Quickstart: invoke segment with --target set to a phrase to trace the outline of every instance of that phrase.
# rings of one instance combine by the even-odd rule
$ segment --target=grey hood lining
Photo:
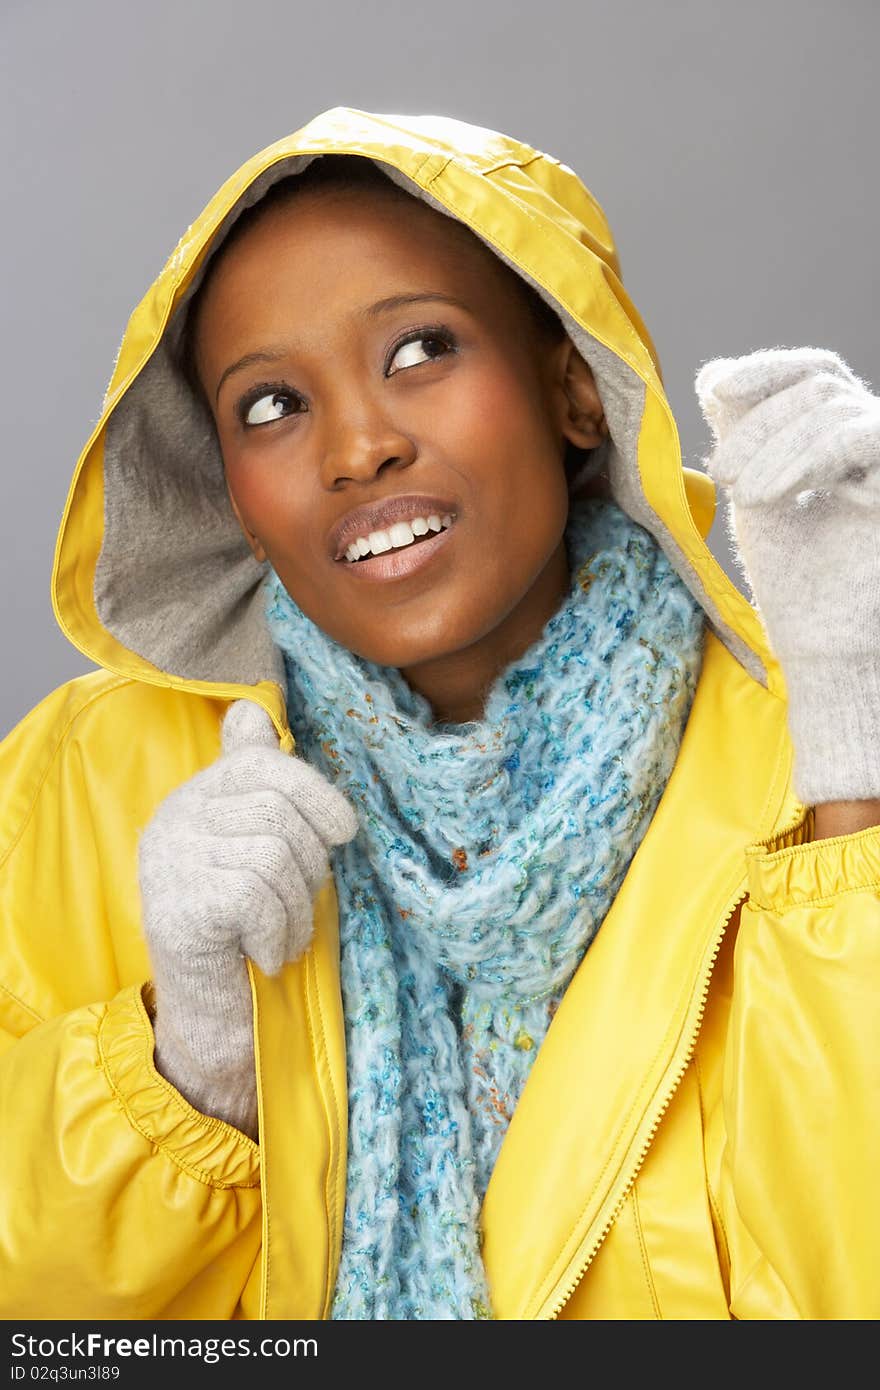
[[[256,560],[233,513],[224,481],[222,461],[211,415],[186,380],[179,363],[186,306],[200,285],[209,261],[237,218],[282,178],[301,172],[317,155],[285,158],[263,171],[245,191],[218,228],[210,249],[178,304],[158,346],[107,420],[104,452],[104,536],[94,578],[94,601],[101,624],[125,647],[163,671],[184,680],[250,685],[269,679],[285,687],[283,661],[264,620],[262,585],[268,566]],[[753,678],[766,687],[768,674],[756,653],[724,620],[680,546],[645,497],[638,470],[637,447],[647,387],[633,369],[579,325],[541,286],[482,236],[484,243],[539,293],[560,317],[572,341],[593,372],[608,423],[609,437],[591,456],[590,469],[607,473],[612,497],[623,510],[655,537],[677,573],[702,606],[713,631]],[[391,165],[374,159],[383,174],[442,214],[455,217],[437,199]]]

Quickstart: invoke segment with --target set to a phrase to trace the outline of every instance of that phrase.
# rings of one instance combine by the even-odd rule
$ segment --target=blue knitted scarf
[[[650,534],[610,500],[594,498],[573,504],[565,537],[572,575],[569,594],[530,649],[497,676],[479,723],[441,725],[396,669],[376,666],[338,645],[301,613],[272,569],[267,576],[267,617],[286,664],[290,723],[301,755],[324,771],[357,806],[362,827],[351,843],[332,851],[340,914],[341,983],[346,1024],[349,1109],[347,1188],[341,1259],[331,1316],[338,1319],[468,1319],[493,1316],[480,1250],[480,1206],[509,1120],[561,996],[617,893],[670,776],[693,698],[702,658],[703,612]]]

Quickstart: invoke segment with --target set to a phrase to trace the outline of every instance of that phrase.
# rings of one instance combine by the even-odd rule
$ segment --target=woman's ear
[[[246,539],[257,560],[261,563],[267,559],[266,553],[257,537],[251,532],[243,519],[237,503],[227,482],[227,493],[231,506]]]
[[[555,399],[558,412],[558,424],[565,438],[579,448],[590,449],[599,445],[607,436],[609,432],[601,400],[590,368],[569,338],[565,337],[554,354]]]

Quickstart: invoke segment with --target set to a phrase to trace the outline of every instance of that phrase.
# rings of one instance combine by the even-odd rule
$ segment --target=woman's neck
[[[570,585],[570,573],[564,540],[531,589],[502,622],[478,641],[463,649],[400,670],[411,688],[428,700],[438,723],[468,723],[482,718],[486,699],[500,672],[524,653],[538,639],[547,623],[567,596]]]

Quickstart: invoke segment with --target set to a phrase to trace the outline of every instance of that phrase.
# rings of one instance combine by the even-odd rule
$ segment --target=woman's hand
[[[257,704],[243,700],[231,704],[222,726],[222,755],[164,799],[139,839],[139,872],[144,926],[156,986],[155,1066],[201,1111],[221,1117],[255,1137],[257,1129],[251,998],[245,958],[249,956],[264,973],[273,975],[305,951],[312,936],[312,899],[330,871],[328,850],[353,838],[358,822],[350,803],[313,767],[280,751],[270,718]]]
[[[880,401],[835,352],[808,347],[764,349],[739,358],[710,360],[697,373],[695,385],[700,407],[714,434],[714,450],[704,464],[713,480],[729,489],[726,521],[729,539],[786,679],[789,723],[795,752],[794,789],[804,804],[880,799]]]

